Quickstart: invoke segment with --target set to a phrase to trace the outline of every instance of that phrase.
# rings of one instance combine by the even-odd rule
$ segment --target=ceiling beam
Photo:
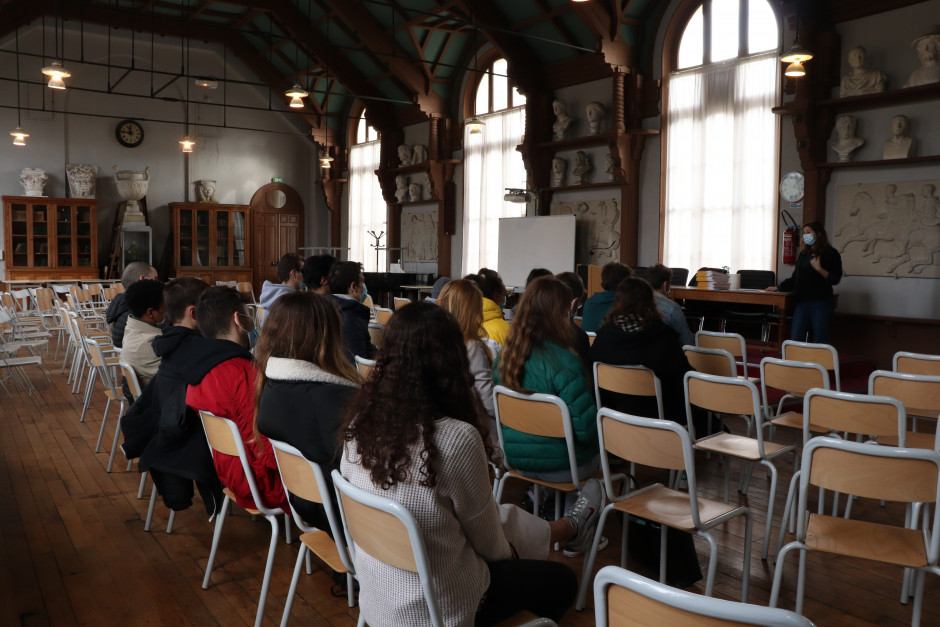
[[[638,61],[633,46],[629,45],[623,37],[620,31],[622,17],[619,9],[614,15],[613,8],[609,4],[598,2],[580,2],[571,4],[573,9],[597,39],[597,47],[603,56],[606,63],[610,65],[613,69],[622,72],[632,72]]]

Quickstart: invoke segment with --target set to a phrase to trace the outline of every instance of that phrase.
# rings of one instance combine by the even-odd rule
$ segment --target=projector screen
[[[498,271],[508,287],[524,287],[526,278],[531,269],[541,267],[557,273],[575,270],[575,215],[559,215],[518,218],[504,218],[499,220],[499,236]]]

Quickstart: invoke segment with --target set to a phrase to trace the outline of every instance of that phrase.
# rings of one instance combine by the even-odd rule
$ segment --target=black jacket
[[[342,321],[342,333],[344,352],[351,363],[355,363],[354,357],[358,356],[369,359],[375,358],[376,347],[372,344],[368,329],[370,314],[369,308],[354,299],[333,294],[332,297],[339,307]]]
[[[216,365],[237,356],[243,356],[245,350],[235,343],[203,338],[195,331],[183,326],[171,326],[153,340],[154,353],[163,359],[157,373],[120,423],[125,440],[123,448],[128,458],[140,457],[139,468],[143,470],[153,469],[199,482],[218,482],[203,430],[197,413],[186,405],[187,383],[200,381],[202,375]]]
[[[795,302],[819,300],[833,302],[833,286],[839,283],[843,274],[842,260],[838,251],[830,246],[823,250],[820,256],[821,266],[830,273],[828,277],[824,277],[810,265],[813,255],[808,251],[800,253],[792,276],[781,283],[779,287],[780,291],[794,292]]]
[[[125,302],[125,294],[122,292],[113,298],[105,314],[106,322],[113,325],[111,333],[113,342],[116,347],[122,347],[127,318],[130,314],[130,310]]]
[[[661,381],[665,419],[686,424],[683,382],[684,373],[693,370],[681,348],[678,333],[661,321],[657,321],[640,331],[628,332],[611,323],[605,324],[598,331],[590,352],[594,361],[618,365],[641,365],[651,369]],[[603,406],[623,412],[646,417],[657,417],[655,399],[607,393],[602,393]]]

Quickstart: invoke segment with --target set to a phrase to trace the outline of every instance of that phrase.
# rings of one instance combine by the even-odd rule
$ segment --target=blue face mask
[[[360,302],[364,302],[368,294],[367,287],[365,283],[362,284],[363,290],[360,298]]]
[[[255,347],[258,341],[259,333],[257,329],[252,329],[254,330],[248,332],[247,335],[249,343],[249,350],[252,351]]]
[[[305,282],[301,281],[299,285],[299,291],[307,291],[307,286]]]
[[[815,243],[816,239],[813,233],[807,233],[803,235],[803,240],[804,242],[807,246],[811,246]]]

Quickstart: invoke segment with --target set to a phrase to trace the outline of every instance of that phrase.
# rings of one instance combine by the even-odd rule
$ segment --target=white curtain
[[[374,231],[377,235],[385,230],[386,236],[379,242],[382,247],[387,246],[387,205],[381,193],[381,188],[375,173],[380,163],[380,141],[353,145],[350,151],[348,241],[348,260],[362,262],[365,270],[369,272],[383,272],[387,270],[385,250],[380,252],[377,260],[374,246],[375,240],[367,231]]]
[[[526,204],[504,202],[505,187],[526,188],[526,176],[523,159],[515,147],[521,143],[525,125],[525,115],[524,106],[494,114],[480,117],[486,124],[483,134],[472,135],[465,131],[464,144],[465,148],[464,179],[462,274],[475,273],[482,267],[497,268],[498,254],[498,219],[506,217],[525,217]]]
[[[732,272],[742,269],[773,269],[773,240],[775,236],[776,178],[778,147],[777,119],[770,109],[777,104],[780,63],[775,52],[730,62],[670,74],[668,86],[668,126],[666,178],[666,212],[664,262],[667,266],[688,268],[693,272],[700,267],[730,267]]]

